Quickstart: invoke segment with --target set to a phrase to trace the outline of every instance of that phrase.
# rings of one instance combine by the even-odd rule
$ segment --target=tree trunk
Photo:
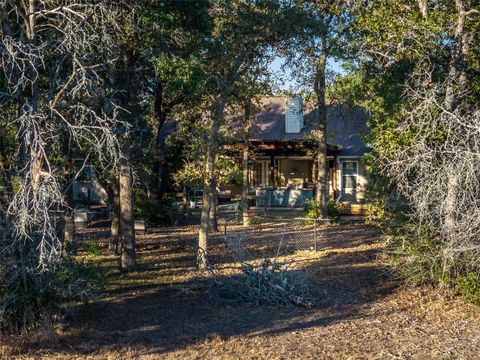
[[[464,90],[467,89],[467,78],[465,58],[467,50],[467,35],[464,28],[466,15],[465,0],[455,0],[457,12],[457,20],[452,47],[452,51],[450,60],[444,106],[448,112],[453,113],[458,110],[461,104],[461,100],[460,93],[457,88]],[[452,236],[455,231],[456,224],[455,209],[457,204],[456,200],[458,192],[462,190],[459,185],[458,174],[453,168],[448,175],[447,190],[444,209],[444,231],[447,241],[450,245],[445,250],[443,262],[443,271],[446,276],[450,276],[450,258],[448,251],[452,244]]]
[[[73,195],[73,183],[71,183],[66,195],[66,207],[64,215],[63,224],[63,234],[62,234],[64,245],[67,249],[67,252],[72,255],[77,255],[77,244],[75,240],[75,225],[74,218]]]
[[[11,181],[11,178],[10,171],[4,168],[2,161],[0,159],[0,168],[1,178],[5,186],[6,192],[6,202],[8,203],[13,199],[14,193],[13,185]]]
[[[422,16],[426,18],[428,14],[428,5],[427,0],[418,0],[418,3],[419,9],[422,14]]]
[[[223,96],[216,103],[210,130],[210,137],[207,149],[206,168],[206,175],[204,180],[203,193],[203,204],[201,214],[201,221],[198,240],[197,265],[199,269],[206,269],[208,262],[208,238],[209,220],[210,208],[212,204],[212,184],[214,180],[215,160],[218,148],[218,134],[221,120],[223,119],[226,100]]]
[[[157,199],[159,202],[162,198],[164,193],[164,181],[163,183],[165,169],[164,146],[164,142],[161,135],[161,131],[166,119],[166,115],[162,107],[157,115],[158,130],[156,142],[156,155],[157,159],[156,164],[156,173],[155,190]]]
[[[326,128],[326,102],[325,98],[326,82],[326,69],[327,57],[325,52],[318,57],[316,64],[316,71],[314,89],[317,99],[317,103],[319,114],[319,124],[317,156],[317,176],[316,201],[319,207],[321,217],[324,218],[328,217],[327,210],[327,163],[326,159],[327,155]]]
[[[110,192],[111,196],[111,200],[110,202],[112,206],[111,217],[111,237],[109,245],[109,250],[113,253],[118,254],[118,250],[120,231],[120,226],[119,228],[120,222],[120,195],[119,184],[115,181],[111,186]]]
[[[187,214],[187,210],[188,206],[187,202],[188,194],[187,186],[184,184],[183,183],[182,190],[182,212],[183,214]]]
[[[244,226],[250,226],[250,218],[248,212],[249,208],[248,207],[248,191],[249,187],[248,176],[248,170],[249,150],[248,145],[245,141],[243,149],[242,164],[242,174],[243,176],[242,181],[242,187],[241,204],[243,223]]]
[[[251,122],[251,107],[249,103],[245,107],[245,134],[243,146],[242,161],[242,187],[241,204],[243,224],[245,226],[250,226],[250,218],[248,212],[248,198],[249,180],[248,175],[249,153],[249,145]]]
[[[214,180],[211,186],[211,196],[210,217],[210,222],[209,226],[211,231],[215,232],[219,232],[218,225],[218,208],[219,200],[218,189],[216,185],[216,181]]]
[[[132,176],[130,167],[126,160],[122,159],[120,162],[119,186],[120,184],[120,224],[122,244],[121,257],[121,269],[125,271],[131,271],[136,267],[135,250],[134,212],[133,211],[133,197]]]
[[[161,132],[163,127],[166,122],[168,116],[172,109],[178,102],[165,103],[163,93],[164,89],[162,80],[158,79],[156,85],[154,105],[154,111],[158,129],[156,139],[156,175],[155,188],[157,200],[161,200],[165,192],[164,176],[166,168],[164,139]]]
[[[465,58],[467,50],[467,35],[464,30],[466,17],[465,0],[455,0],[457,11],[457,20],[452,47],[452,51],[449,66],[447,85],[445,100],[445,106],[448,111],[451,112],[455,111],[460,105],[460,100],[459,91],[455,91],[457,87],[463,90],[467,88],[467,79]]]
[[[164,175],[165,171],[166,164],[164,158],[163,160],[163,156],[159,157],[157,173],[156,191],[157,195],[157,200],[160,201],[165,193]],[[163,154],[163,150],[161,150],[162,152]]]
[[[197,259],[197,265],[198,269],[202,270],[207,268],[208,246],[209,215],[210,211],[211,203],[211,198],[210,194],[211,188],[210,184],[204,183],[203,192],[201,216],[201,220],[199,234],[198,242]],[[211,160],[207,159],[207,166],[208,168]]]

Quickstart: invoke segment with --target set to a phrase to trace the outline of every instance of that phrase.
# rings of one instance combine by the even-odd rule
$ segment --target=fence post
[[[317,238],[316,223],[316,219],[313,219],[314,225],[314,247],[316,253],[317,251]]]

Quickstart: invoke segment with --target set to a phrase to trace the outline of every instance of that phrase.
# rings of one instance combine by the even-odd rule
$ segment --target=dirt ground
[[[110,269],[108,292],[100,301],[80,310],[73,321],[58,329],[58,335],[53,339],[15,348],[0,346],[0,358],[11,359],[214,359],[480,359],[480,309],[464,304],[458,299],[445,299],[434,290],[426,287],[413,289],[401,287],[379,256],[383,246],[376,229],[362,224],[330,225],[323,229],[320,251],[300,256],[302,266],[309,275],[316,302],[312,308],[260,306],[244,303],[226,304],[208,296],[197,285],[201,282],[194,272],[193,227],[160,228],[138,238],[139,271],[124,275],[115,270],[116,258],[110,255],[94,256],[85,254],[87,261],[95,261]],[[216,236],[212,246],[212,261],[222,262],[220,236]]]

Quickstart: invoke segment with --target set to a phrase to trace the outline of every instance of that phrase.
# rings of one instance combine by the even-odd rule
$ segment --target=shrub
[[[317,219],[321,217],[321,213],[319,203],[315,200],[310,200],[305,202],[303,213],[303,217],[310,219]],[[336,221],[339,219],[341,212],[341,206],[333,200],[330,200],[327,205],[327,213],[329,218]]]
[[[84,242],[82,246],[84,251],[89,255],[94,256],[100,256],[102,253],[102,249],[101,245],[94,241],[91,240],[89,241]]]
[[[263,217],[259,216],[252,216],[250,219],[250,225],[259,225],[265,222],[265,219]]]
[[[340,217],[342,209],[340,204],[333,200],[330,200],[328,203],[327,207],[327,211],[329,218],[333,219],[334,221],[338,221]]]
[[[135,199],[135,217],[144,220],[148,225],[152,225],[171,224],[171,215],[176,211],[172,205],[174,200],[171,196],[165,196],[159,201],[151,200],[147,198],[142,194],[136,194]]]
[[[429,229],[416,226],[412,224],[406,223],[397,224],[390,222],[385,228],[386,252],[389,263],[396,270],[398,275],[408,284],[413,285],[418,285],[428,283],[437,283],[444,280],[443,278],[442,263],[440,257],[436,255],[439,253],[440,243],[434,234]]]
[[[312,199],[313,200],[307,200],[305,203],[303,213],[303,217],[310,219],[316,219],[320,217],[321,215],[319,206],[316,200]]]
[[[33,330],[42,326],[46,327],[50,326],[55,318],[68,309],[70,304],[79,302],[87,303],[98,299],[104,287],[106,277],[104,272],[99,269],[88,264],[81,264],[70,258],[64,258],[57,267],[48,271],[35,271],[36,267],[33,258],[25,257],[21,261],[23,266],[10,266],[14,263],[10,260],[7,266],[0,267],[0,331],[8,331],[13,332]]]
[[[457,276],[453,282],[458,292],[462,297],[464,301],[475,305],[480,306],[480,277],[478,273],[473,272],[469,272],[469,273],[465,275],[461,275]]]
[[[464,301],[480,306],[480,280],[479,269],[472,268],[471,264],[475,262],[467,256],[457,258],[453,266],[454,272],[449,268],[444,267],[443,255],[445,251],[445,244],[434,230],[424,226],[407,222],[396,224],[391,221],[385,228],[385,238],[387,242],[387,258],[391,266],[395,269],[397,273],[406,283],[414,286],[424,284],[442,284],[462,297]]]

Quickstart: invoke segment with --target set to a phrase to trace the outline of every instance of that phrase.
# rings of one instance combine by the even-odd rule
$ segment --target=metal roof
[[[286,97],[281,96],[267,97],[261,99],[261,111],[255,115],[255,120],[250,132],[250,141],[279,142],[296,142],[312,140],[312,131],[318,129],[319,121],[318,110],[312,106],[305,106],[304,125],[299,133],[286,133],[285,128],[285,111]],[[363,137],[367,130],[367,122],[369,115],[366,110],[358,106],[352,106],[345,104],[327,106],[327,142],[330,147],[335,147],[339,149],[338,156],[361,156],[372,150],[364,142]],[[244,129],[240,115],[226,115],[226,122],[231,132],[238,134]],[[161,129],[162,142],[170,134],[176,131],[177,125],[175,120],[168,120]],[[237,140],[243,139],[242,135],[236,135]]]
[[[363,136],[367,129],[366,124],[369,116],[367,111],[361,107],[343,104],[339,105],[331,105],[327,107],[327,143],[340,148],[338,155],[347,156],[360,156],[371,150],[363,141]],[[299,133],[287,133],[285,130],[285,101],[286,97],[268,97],[261,100],[262,111],[255,116],[255,120],[250,132],[250,140],[273,142],[286,141],[303,141],[312,139],[312,131],[318,129],[319,122],[318,109],[314,108],[305,111],[305,121],[304,126]],[[241,129],[243,127],[234,120],[240,121],[240,116],[230,115],[226,119],[232,121],[237,129]]]

